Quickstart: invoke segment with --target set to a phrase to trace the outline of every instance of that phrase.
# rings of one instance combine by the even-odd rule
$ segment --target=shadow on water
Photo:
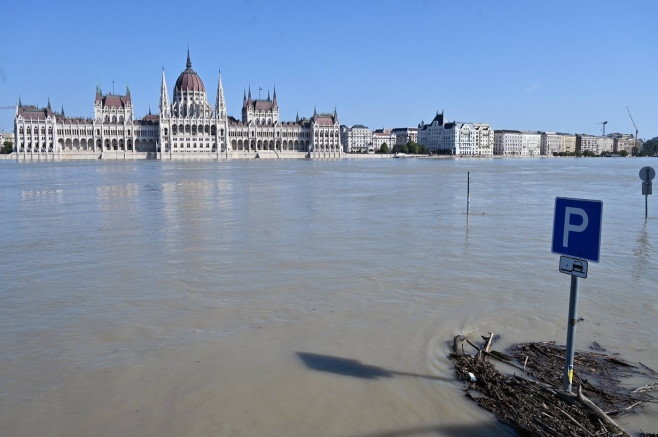
[[[510,430],[505,432],[505,426],[496,427],[495,429],[489,428],[484,425],[440,425],[429,425],[395,430],[356,435],[350,437],[413,437],[430,436],[462,437],[485,436],[494,436],[507,435],[512,436],[516,435]]]
[[[454,378],[441,377],[389,370],[378,366],[364,364],[357,360],[326,355],[304,352],[296,352],[300,359],[309,369],[341,375],[372,380],[383,378],[391,378],[397,376],[407,376],[442,381],[455,381]],[[497,424],[482,424],[454,425],[432,424],[400,429],[380,431],[364,434],[354,435],[349,437],[409,437],[436,436],[457,437],[515,435],[513,431],[503,425]]]
[[[454,381],[454,378],[449,378],[405,372],[395,371],[376,366],[364,364],[357,360],[325,355],[303,352],[297,352],[298,356],[309,369],[358,378],[369,379],[390,378],[396,376],[408,376],[443,381]]]

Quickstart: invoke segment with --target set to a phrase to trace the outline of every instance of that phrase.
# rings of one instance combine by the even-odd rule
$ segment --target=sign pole
[[[560,272],[571,275],[571,282],[566,349],[564,371],[563,388],[565,392],[571,392],[573,379],[578,297],[578,277],[587,278],[587,260],[599,263],[602,216],[602,202],[598,200],[574,199],[556,197],[553,232],[552,252],[564,255],[560,260]]]
[[[652,181],[655,176],[655,170],[649,166],[645,166],[640,170],[639,175],[640,178],[643,182],[642,187],[642,194],[645,195],[645,223],[648,219],[648,195],[652,195]]]
[[[578,276],[571,276],[571,283],[568,324],[567,339],[564,373],[563,387],[564,391],[571,392],[572,387],[573,371],[574,365],[575,339],[577,319],[578,289]]]
[[[466,210],[467,216],[469,215],[470,205],[470,170],[467,174],[467,212]]]

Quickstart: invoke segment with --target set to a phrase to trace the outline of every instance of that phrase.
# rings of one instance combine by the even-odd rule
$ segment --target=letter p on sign
[[[557,197],[555,203],[554,224],[553,231],[552,252],[576,258],[599,262],[600,243],[602,216],[602,202],[597,200],[574,199]]]
[[[585,231],[588,225],[588,216],[584,209],[571,207],[566,207],[565,210],[563,240],[562,247],[568,247],[569,236],[569,232],[581,232]],[[571,215],[576,215],[581,217],[581,223],[578,225],[574,225],[571,221]]]

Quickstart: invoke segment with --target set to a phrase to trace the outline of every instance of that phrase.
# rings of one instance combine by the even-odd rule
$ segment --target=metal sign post
[[[639,175],[640,179],[643,181],[642,186],[642,193],[645,197],[645,220],[649,219],[648,218],[648,195],[652,195],[652,181],[655,176],[655,170],[649,166],[645,166],[640,170]]]
[[[578,277],[572,274],[571,279],[568,325],[567,336],[566,353],[565,360],[563,386],[563,391],[571,392],[573,376],[573,366],[575,351],[575,341],[577,318],[578,290]]]
[[[599,261],[602,214],[602,201],[593,200],[562,198],[557,197],[555,205],[552,252],[564,255],[560,259],[559,272],[571,275],[571,282],[566,351],[564,371],[563,389],[571,393],[573,376],[573,363],[575,351],[575,338],[577,319],[578,291],[578,277],[587,278],[587,260],[595,262]]]

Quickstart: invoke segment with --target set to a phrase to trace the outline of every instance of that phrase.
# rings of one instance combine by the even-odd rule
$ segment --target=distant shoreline
[[[83,155],[59,155],[47,154],[27,157],[18,155],[14,152],[10,154],[0,154],[0,161],[44,162],[55,161],[139,161],[143,160],[164,161],[219,161],[242,160],[254,160],[258,159],[269,160],[304,159],[312,160],[325,159],[339,160],[344,159],[389,159],[396,158],[395,154],[344,154],[339,158],[291,157],[273,158],[275,157],[238,156],[229,158],[205,157],[190,157],[174,159],[165,159],[142,156],[130,156],[111,158],[105,158],[101,159],[99,155],[95,154]],[[554,158],[558,159],[567,158],[606,158],[598,156],[590,157],[583,156],[579,157],[575,156],[550,156],[546,155],[536,156],[511,156],[489,155],[406,155],[397,159],[519,159]],[[611,156],[611,158],[639,158],[630,155],[626,157],[618,156]]]

